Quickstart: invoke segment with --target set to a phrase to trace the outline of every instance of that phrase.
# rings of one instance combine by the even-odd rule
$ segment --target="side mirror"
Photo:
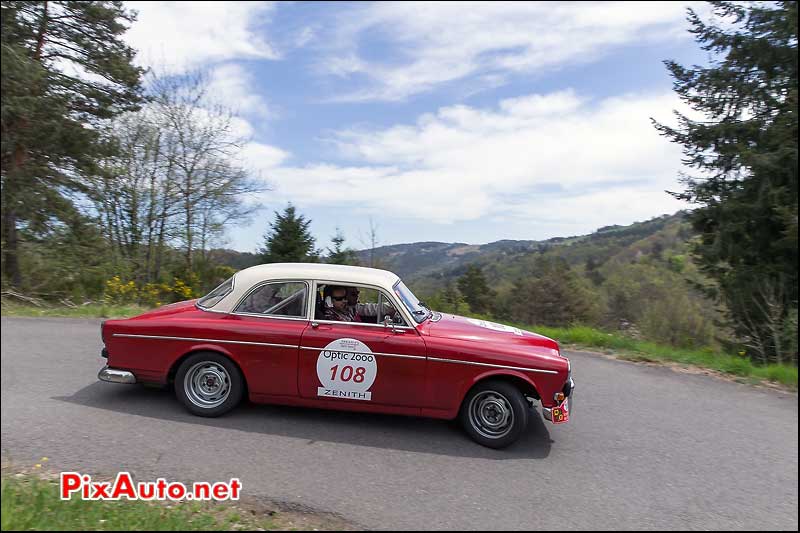
[[[383,320],[383,324],[385,328],[391,328],[392,333],[397,334],[403,334],[403,329],[398,328],[396,324],[390,315],[385,315]]]

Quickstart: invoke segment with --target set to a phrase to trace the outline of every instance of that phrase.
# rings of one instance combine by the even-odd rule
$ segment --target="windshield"
[[[431,315],[430,310],[423,306],[410,290],[405,285],[402,281],[400,281],[394,285],[393,289],[395,293],[412,315],[414,319],[417,323],[421,323]]]

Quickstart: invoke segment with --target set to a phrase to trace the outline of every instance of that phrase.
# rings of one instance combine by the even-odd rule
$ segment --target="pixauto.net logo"
[[[82,475],[77,472],[61,472],[60,477],[60,499],[69,501],[74,495],[84,500],[106,500],[115,501],[123,499],[148,501],[153,500],[170,500],[174,501],[189,500],[208,501],[239,500],[242,484],[238,478],[233,478],[227,482],[195,482],[190,487],[180,482],[168,482],[163,478],[159,478],[155,481],[134,482],[132,476],[127,472],[120,472],[113,481],[100,482],[92,480],[91,475]]]

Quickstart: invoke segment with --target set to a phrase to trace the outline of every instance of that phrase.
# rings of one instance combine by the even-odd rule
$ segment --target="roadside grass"
[[[569,345],[579,348],[595,349],[599,348],[621,359],[633,361],[656,362],[669,362],[700,367],[716,371],[739,378],[748,379],[756,383],[766,381],[780,384],[792,390],[798,390],[798,367],[784,364],[755,365],[748,357],[719,352],[710,348],[698,349],[683,349],[634,339],[618,334],[605,332],[586,326],[577,326],[562,328],[535,326],[504,322],[509,325],[544,335],[558,341],[562,344]]]
[[[273,517],[257,516],[244,512],[231,504],[191,502],[98,501],[85,501],[75,497],[64,502],[59,497],[57,480],[42,479],[36,476],[18,474],[2,476],[2,530],[79,530],[83,531],[116,530],[169,530],[173,531],[282,529],[285,525],[276,523]]]
[[[1,312],[2,316],[21,317],[61,317],[84,318],[128,318],[146,312],[150,308],[134,304],[128,305],[109,305],[98,303],[69,307],[61,305],[57,306],[39,307],[29,304],[24,304],[8,300],[4,298],[2,302]]]

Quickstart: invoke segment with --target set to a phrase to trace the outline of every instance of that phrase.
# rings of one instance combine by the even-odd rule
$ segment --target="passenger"
[[[361,315],[358,311],[358,307],[359,303],[358,301],[360,292],[358,288],[350,286],[346,288],[347,292],[347,304],[348,308],[352,313],[355,319],[355,321],[360,322],[362,321]]]

